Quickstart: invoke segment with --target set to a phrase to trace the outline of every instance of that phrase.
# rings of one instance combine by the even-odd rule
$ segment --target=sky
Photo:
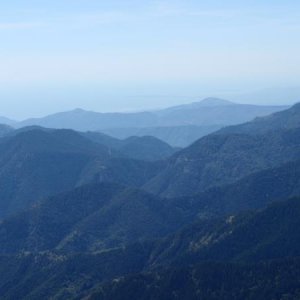
[[[79,107],[97,111],[132,111],[162,107],[199,100],[204,97],[217,96],[243,101],[264,104],[282,104],[300,101],[300,0],[247,0],[243,1],[231,0],[224,1],[178,0],[155,1],[115,0],[106,1],[96,0],[67,0],[21,1],[0,1],[0,115],[21,119]]]

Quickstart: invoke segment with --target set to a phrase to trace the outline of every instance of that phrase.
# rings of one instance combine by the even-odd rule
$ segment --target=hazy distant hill
[[[255,117],[269,114],[287,108],[286,106],[263,106],[239,104],[234,103],[224,100],[213,98],[209,98],[202,101],[185,105],[173,107],[156,111],[131,113],[99,113],[77,109],[72,111],[59,113],[47,116],[43,118],[29,119],[19,123],[16,126],[20,127],[32,125],[38,125],[51,128],[67,128],[82,131],[94,131],[103,129],[118,128],[135,128],[172,126],[193,125],[203,126],[220,125],[228,125],[240,123],[248,121]]]
[[[8,118],[1,116],[0,117],[0,124],[5,124],[10,126],[14,126],[17,122]]]
[[[102,113],[87,111],[80,109],[76,109],[72,111],[58,113],[44,117],[44,118],[29,119],[22,122],[18,123],[17,127],[21,127],[33,125],[38,125],[43,127],[54,128],[63,128],[72,129],[80,131],[94,131],[99,130],[103,128],[120,127],[133,127],[137,125],[142,127],[151,124],[156,123],[156,116],[150,112],[132,113]]]
[[[79,131],[99,131],[120,139],[124,139],[133,136],[153,136],[166,142],[174,147],[186,147],[198,139],[225,126],[243,123],[251,120],[256,117],[265,116],[272,113],[286,109],[288,106],[264,106],[240,104],[216,98],[207,98],[201,101],[189,104],[181,105],[155,111],[130,113],[101,113],[79,109],[65,112],[61,112],[40,118],[33,118],[18,122],[2,117],[0,117],[0,123],[6,124],[18,128],[36,126],[59,129],[71,129]]]

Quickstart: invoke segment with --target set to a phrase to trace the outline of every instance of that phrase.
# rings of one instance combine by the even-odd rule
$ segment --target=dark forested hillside
[[[8,254],[22,252],[33,252],[49,250],[61,250],[65,252],[96,251],[120,247],[135,241],[163,236],[177,229],[184,224],[184,215],[166,206],[163,200],[159,198],[138,190],[127,188],[113,184],[107,184],[103,183],[84,186],[71,191],[50,198],[36,205],[29,210],[18,214],[0,223],[0,252]]]
[[[234,131],[221,131],[214,133],[202,138],[190,146],[175,155],[169,159],[167,167],[145,185],[146,190],[168,197],[191,195],[211,187],[221,185],[232,183],[252,173],[269,168],[277,167],[286,162],[295,160],[299,157],[300,143],[300,129],[297,127],[286,128],[280,124],[287,122],[292,114],[295,120],[300,117],[300,112],[297,104],[288,110],[276,114],[275,120],[278,120],[278,129],[273,131],[255,135],[255,134],[240,133],[237,131],[245,125],[236,126]],[[265,122],[260,122],[260,127],[265,129]],[[267,117],[266,128],[269,125]],[[254,120],[253,124],[257,124]]]
[[[33,254],[27,253],[11,256],[8,255],[0,256],[0,273],[6,275],[1,277],[0,284],[0,291],[1,299],[24,299],[29,300],[51,299],[51,298],[63,300],[68,299],[81,299],[89,294],[92,288],[98,286],[102,281],[113,279],[122,275],[140,272],[145,264],[149,253],[145,247],[136,245],[127,250],[118,249],[100,253],[81,253],[69,255],[53,252],[47,252]]]
[[[299,285],[300,281],[300,265],[299,260],[285,260],[251,265],[224,264],[210,263],[183,268],[172,268],[150,273],[144,273],[120,278],[108,283],[102,285],[86,299],[91,300],[129,300],[133,299],[146,300],[164,299],[169,300],[181,299],[182,300],[233,300],[259,300],[272,299],[276,300],[287,299],[299,299],[300,295]]]
[[[173,154],[176,149],[153,137],[133,137],[121,140],[99,133],[49,129],[34,126],[7,132],[0,140],[0,266],[1,279],[0,290],[1,299],[104,299],[238,299],[297,299],[300,295],[299,284],[300,228],[300,130],[297,124],[298,109],[295,105],[289,110],[252,123],[260,127],[255,134],[242,128],[250,128],[251,123],[218,131],[199,140],[187,148]]]
[[[205,296],[228,297],[234,295],[239,299],[256,299],[257,294],[263,297],[272,296],[280,300],[283,294],[289,294],[292,300],[299,292],[298,260],[291,258],[299,256],[300,235],[297,229],[299,225],[300,203],[299,199],[292,199],[285,202],[275,204],[260,212],[245,214],[231,218],[207,221],[194,224],[165,239],[133,244],[120,248],[98,253],[72,254],[56,252],[47,252],[31,254],[27,252],[15,256],[8,255],[0,257],[0,270],[7,275],[1,281],[0,290],[5,300],[21,296],[25,299],[38,299],[45,297],[54,297],[58,299],[76,299],[91,295],[91,299],[130,299],[155,299],[171,293],[170,297],[181,295],[185,299],[197,297],[200,290]],[[207,264],[205,260],[217,260],[223,263]],[[269,262],[273,258],[283,258],[283,261]],[[249,289],[256,287],[249,295]],[[132,275],[140,272],[147,272],[137,275]],[[274,282],[274,277],[281,280]],[[246,262],[253,262],[247,266]]]
[[[151,265],[165,264],[182,265],[210,260],[227,261],[252,262],[273,259],[279,259],[287,257],[296,257],[300,256],[299,244],[300,242],[300,234],[297,229],[299,225],[300,206],[300,202],[299,198],[293,198],[287,201],[274,203],[262,211],[244,213],[228,216],[224,218],[206,220],[197,222],[179,231],[175,234],[156,244],[151,256]]]
[[[203,220],[235,214],[250,209],[260,209],[266,207],[269,203],[300,194],[300,165],[298,161],[293,163],[289,163],[277,169],[272,169],[251,175],[231,185],[212,189],[193,197],[186,197],[170,199],[159,198],[136,189],[127,188],[113,184],[96,184],[84,186],[73,191],[49,198],[27,212],[8,219],[0,225],[0,233],[1,253],[8,253],[21,251],[37,251],[58,249],[72,251],[81,251],[107,249],[121,246],[138,240],[160,236],[170,233],[181,226],[186,225],[199,219]],[[22,238],[17,234],[22,227]]]
[[[21,133],[11,137],[3,138],[0,142],[0,204],[0,218],[26,207],[43,197],[65,190],[73,188],[77,183],[85,166],[96,156],[106,161],[110,156],[109,152],[103,147],[86,140],[76,133],[71,131],[64,131],[48,132],[36,130]]]
[[[272,167],[277,167],[284,163],[297,159],[300,154],[300,129],[291,129],[289,130],[280,130],[271,134],[256,136],[241,134],[212,134],[201,139],[189,147],[180,152],[169,159],[167,167],[147,184],[145,186],[146,190],[168,197],[191,195],[202,191],[214,186],[218,186],[232,183],[252,173]]]
[[[277,168],[273,168],[258,172],[245,177],[233,184],[227,185],[220,187],[214,187],[204,192],[191,197],[182,197],[167,199],[165,200],[170,207],[177,207],[195,216],[202,219],[227,215],[247,210],[251,210],[260,209],[275,201],[279,201],[294,196],[300,195],[300,161],[292,161]]]
[[[141,185],[154,176],[164,163],[156,162],[150,163],[137,158],[147,154],[144,146],[136,147],[135,159],[129,158],[118,150],[93,141],[72,130],[51,130],[40,128],[26,128],[12,133],[0,140],[0,219],[29,206],[39,200],[48,196],[56,194],[62,191],[69,190],[81,184],[92,182],[116,182],[133,186]],[[172,148],[162,142],[162,147],[165,151],[162,156],[173,151]]]

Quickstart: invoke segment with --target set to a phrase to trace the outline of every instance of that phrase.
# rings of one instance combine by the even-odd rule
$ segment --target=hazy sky
[[[207,96],[226,96],[231,97],[266,88],[293,87],[300,99],[300,82],[300,1],[292,0],[215,1],[187,0],[182,1],[80,0],[26,0],[14,1],[0,1],[0,115],[18,118],[42,115],[51,112],[79,107],[101,111],[130,110],[163,106],[186,102]],[[282,99],[282,103],[294,99]],[[253,103],[260,99],[253,97]],[[280,102],[279,98],[272,102]],[[266,98],[265,102],[272,101]]]

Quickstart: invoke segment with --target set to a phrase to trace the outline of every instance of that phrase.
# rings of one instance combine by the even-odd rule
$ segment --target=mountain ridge
[[[281,117],[280,121],[276,130],[264,130],[262,134],[249,133],[243,131],[245,124],[238,125],[220,130],[204,137],[198,140],[188,147],[176,153],[167,160],[167,167],[147,183],[144,188],[149,191],[167,197],[191,195],[217,185],[223,185],[232,183],[237,180],[254,172],[265,169],[278,166],[283,163],[290,161],[296,160],[300,150],[300,129],[297,122],[288,128],[280,124],[285,124],[282,120],[288,120],[291,113],[296,120],[300,119],[300,110],[296,109],[298,105],[289,109],[275,114],[276,120]],[[260,122],[258,127],[265,128],[264,125],[270,119],[272,119],[272,115],[265,118],[266,122]],[[249,125],[256,124],[256,120],[249,123]]]
[[[39,125],[44,127],[57,128],[66,128],[81,131],[94,131],[112,128],[148,127],[194,125],[229,125],[248,121],[257,116],[266,115],[273,112],[285,109],[288,106],[264,106],[240,104],[217,98],[206,98],[204,100],[185,105],[172,107],[155,111],[146,111],[134,113],[104,113],[84,110],[79,108],[69,111],[57,113],[40,118],[29,119],[16,123],[17,128],[32,125]],[[230,112],[230,108],[239,111],[239,114]],[[222,114],[223,118],[219,119]],[[211,122],[215,119],[218,121]]]
[[[154,175],[163,163],[163,155],[171,155],[175,150],[163,142],[158,141],[153,138],[144,140],[139,139],[125,142],[126,150],[116,147],[109,147],[112,138],[106,143],[96,142],[81,133],[66,129],[57,130],[33,127],[14,131],[0,139],[0,219],[18,210],[26,208],[42,198],[67,190],[74,188],[79,185],[95,182],[114,182],[131,186],[138,186],[143,184]],[[153,144],[153,140],[159,152],[148,151],[148,146]],[[129,157],[128,152],[133,146],[135,154]],[[137,159],[145,156],[149,161]],[[123,145],[123,141],[119,141]]]

